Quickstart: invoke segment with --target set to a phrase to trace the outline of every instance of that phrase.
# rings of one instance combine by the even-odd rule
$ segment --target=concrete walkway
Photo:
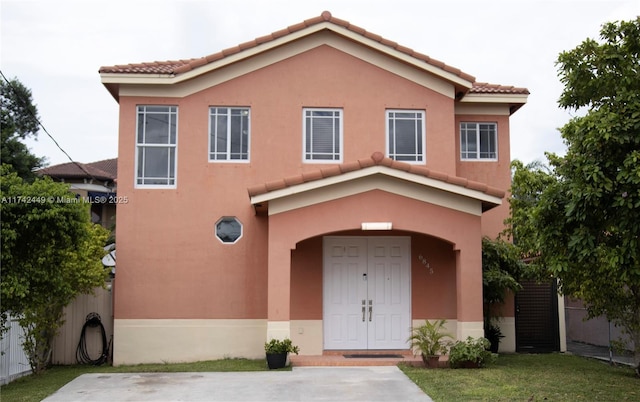
[[[633,367],[633,357],[629,354],[620,354],[614,351],[610,351],[608,347],[604,346],[599,346],[578,342],[567,341],[567,352],[577,355],[601,360],[618,364],[628,365]]]
[[[396,367],[295,367],[290,371],[200,373],[142,373],[130,374],[120,373],[84,374],[75,379],[44,400],[48,402],[61,402],[84,401],[98,402],[103,401],[113,402],[118,401],[274,401],[383,401],[426,402],[433,401]]]

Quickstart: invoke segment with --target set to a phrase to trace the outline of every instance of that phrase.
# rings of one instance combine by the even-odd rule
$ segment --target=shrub
[[[468,364],[477,367],[483,367],[487,364],[491,363],[495,361],[496,355],[493,354],[487,349],[491,346],[489,340],[483,337],[477,338],[467,337],[467,339],[463,341],[456,341],[450,349],[449,354],[449,361],[452,368],[468,367]]]
[[[293,345],[290,339],[287,338],[283,340],[273,339],[265,343],[265,352],[268,354],[293,353],[298,354],[299,352],[299,347]]]

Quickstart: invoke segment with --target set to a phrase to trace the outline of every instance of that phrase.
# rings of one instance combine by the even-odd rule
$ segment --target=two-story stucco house
[[[509,116],[527,102],[527,89],[478,83],[473,76],[323,12],[321,16],[222,51],[197,59],[110,66],[100,68],[101,81],[119,104],[118,196],[126,196],[129,202],[117,206],[118,267],[114,292],[114,364],[200,360],[224,357],[263,357],[266,339],[290,337],[306,356],[333,350],[406,350],[410,327],[430,319],[445,318],[456,337],[483,336],[481,237],[498,235],[508,211],[505,195],[510,185]],[[503,350],[514,349],[513,311],[503,322]]]

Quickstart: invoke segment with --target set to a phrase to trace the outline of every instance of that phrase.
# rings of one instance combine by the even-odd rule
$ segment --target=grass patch
[[[206,361],[192,363],[152,364],[114,366],[90,366],[84,365],[54,366],[39,375],[31,375],[20,378],[0,388],[0,399],[4,402],[38,402],[52,394],[60,388],[80,375],[90,373],[132,373],[155,372],[221,372],[244,371],[264,371],[268,370],[265,360],[229,359]]]
[[[553,353],[555,354],[509,354],[501,355],[494,364],[482,369],[427,369],[400,365],[401,370],[435,401],[609,401],[640,401],[640,381],[631,367],[611,367],[607,363],[577,356]]]
[[[482,369],[427,369],[400,365],[401,370],[435,401],[575,401],[640,401],[640,381],[631,367],[611,367],[606,363],[577,356],[561,354],[506,354],[500,356],[494,364]],[[78,376],[87,373],[191,372],[268,371],[265,360],[224,359],[220,360],[191,363],[161,364],[150,364],[127,366],[54,366],[41,375],[24,377],[0,388],[1,402],[30,402],[41,401]]]

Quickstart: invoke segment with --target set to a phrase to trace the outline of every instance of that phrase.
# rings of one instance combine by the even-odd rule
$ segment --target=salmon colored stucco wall
[[[273,290],[289,288],[289,279],[278,280],[267,276],[269,260],[287,261],[291,256],[269,255],[268,244],[278,250],[292,249],[299,241],[339,230],[359,228],[361,221],[392,220],[396,229],[426,233],[447,240],[473,256],[463,256],[479,268],[479,218],[386,193],[360,195],[270,217],[257,217],[247,195],[247,187],[327,166],[302,163],[302,108],[307,107],[334,107],[343,109],[344,162],[370,156],[375,151],[385,151],[385,110],[389,108],[426,110],[427,168],[479,180],[503,189],[508,187],[494,181],[492,171],[502,177],[509,158],[502,155],[508,144],[500,143],[500,159],[497,164],[459,163],[457,143],[459,116],[454,118],[454,103],[452,99],[327,46],[317,48],[183,98],[143,97],[120,96],[120,118],[118,195],[128,197],[128,203],[118,205],[118,265],[117,269],[118,289],[114,312],[116,318],[265,318],[268,314],[267,282],[276,281]],[[178,105],[177,185],[176,189],[154,189],[134,188],[136,105]],[[250,163],[208,163],[208,106],[247,106],[251,108]],[[214,224],[223,216],[235,216],[243,225],[243,236],[235,245],[223,244],[214,236]],[[456,300],[478,300],[481,295],[481,279],[475,267],[470,278],[455,278],[461,285]],[[496,219],[483,217],[483,233],[496,233],[499,225]],[[480,305],[471,307],[460,320],[482,320]],[[287,301],[285,310],[273,312],[273,317],[291,318]],[[508,131],[505,117],[499,123],[500,142]],[[433,305],[432,295],[428,295],[424,305]],[[450,306],[452,296],[448,293],[446,306]],[[299,280],[296,271],[290,280]]]
[[[291,320],[322,320],[323,316],[323,241],[322,237],[315,237],[298,243],[296,249],[292,251],[291,272]]]
[[[456,126],[459,127],[461,122],[497,122],[498,144],[498,160],[490,162],[461,161],[458,155],[457,168],[458,175],[473,180],[486,183],[500,189],[509,190],[511,186],[509,116],[503,115],[486,116],[478,115],[456,115]],[[508,191],[502,203],[503,204],[484,213],[482,217],[482,235],[495,239],[504,229],[504,221],[510,214],[508,199],[510,195]],[[500,316],[507,317],[515,317],[515,309],[512,294],[506,300],[504,305],[500,307]],[[460,155],[460,144],[459,139],[456,143],[456,154]]]
[[[456,123],[458,140],[456,142],[456,153],[457,175],[472,180],[481,182],[505,191],[509,190],[511,185],[510,166],[510,151],[509,116],[503,115],[488,116],[484,115],[456,115]],[[461,122],[497,122],[498,144],[498,161],[461,161],[460,156],[459,126]],[[482,234],[491,238],[496,238],[499,233],[504,230],[504,221],[509,215],[508,193],[503,200],[502,204],[484,213],[482,219]]]
[[[453,321],[457,318],[456,285],[456,267],[455,254],[451,244],[435,238],[419,235],[414,235],[411,240],[412,252],[412,315],[414,319],[431,318],[445,318]],[[421,254],[427,262],[428,266],[424,264],[418,259]]]

